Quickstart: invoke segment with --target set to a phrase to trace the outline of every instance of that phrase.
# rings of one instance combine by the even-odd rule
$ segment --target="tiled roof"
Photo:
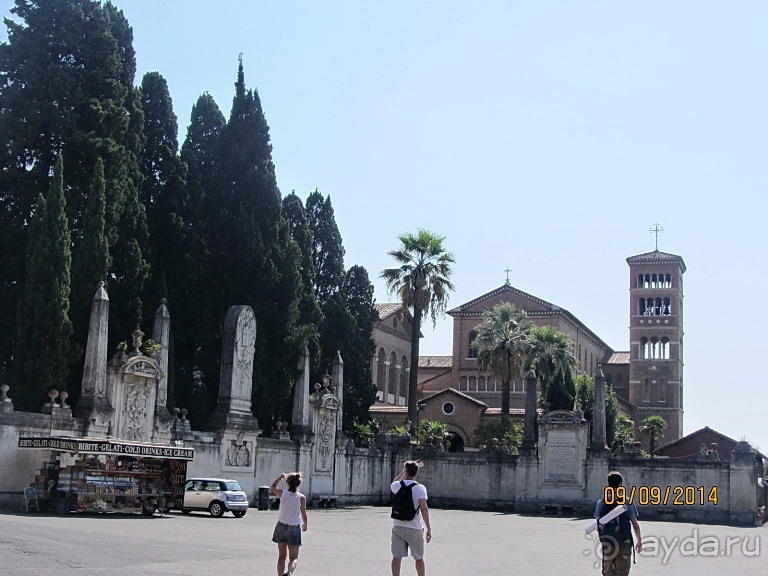
[[[654,251],[629,257],[626,260],[628,264],[645,263],[679,263],[682,268],[683,272],[685,272],[686,268],[684,261],[680,256],[655,250]]]
[[[383,320],[387,317],[401,310],[402,310],[402,303],[374,303],[374,307],[379,314],[379,318]]]
[[[537,297],[509,285],[505,284],[466,303],[447,311],[447,315],[457,315],[481,302],[497,295],[503,292],[510,292],[518,295],[537,303],[546,308],[553,310],[559,310],[559,307]]]
[[[408,410],[407,406],[397,406],[385,404],[378,403],[369,407],[369,412],[382,413],[406,413],[407,415]]]
[[[628,352],[618,351],[620,352],[614,352],[610,355],[608,359],[603,362],[604,364],[609,365],[625,364],[629,364],[630,360],[630,353]]]
[[[515,408],[510,408],[509,415],[514,416],[525,416],[525,409]],[[485,413],[487,415],[501,415],[501,408],[488,408]],[[540,414],[541,410],[536,411]]]
[[[439,396],[448,394],[457,396],[461,398],[469,403],[474,404],[478,406],[487,408],[487,404],[470,396],[459,391],[453,388],[447,388],[435,393],[430,396],[426,397],[419,402],[424,403],[433,400]]]
[[[419,368],[452,368],[452,356],[419,356]]]

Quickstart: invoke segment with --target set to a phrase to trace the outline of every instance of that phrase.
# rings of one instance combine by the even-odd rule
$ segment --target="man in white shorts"
[[[404,470],[392,481],[391,490],[394,495],[402,488],[403,483],[407,486],[411,485],[413,504],[416,514],[414,518],[409,520],[393,519],[393,525],[391,539],[391,547],[392,555],[391,568],[392,576],[400,576],[402,558],[408,556],[408,550],[415,561],[417,576],[425,576],[424,549],[425,542],[430,542],[432,536],[427,499],[427,490],[423,485],[415,481],[415,477],[418,473],[419,463],[412,461],[405,462]]]

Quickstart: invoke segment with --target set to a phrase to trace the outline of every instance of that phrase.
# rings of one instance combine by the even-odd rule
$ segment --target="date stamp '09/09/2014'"
[[[604,491],[603,498],[604,503],[608,505],[638,504],[644,506],[651,505],[692,506],[697,505],[702,506],[706,504],[717,505],[718,501],[718,487],[670,485],[666,486],[653,486],[640,485],[628,487],[623,486],[613,487],[607,486]]]

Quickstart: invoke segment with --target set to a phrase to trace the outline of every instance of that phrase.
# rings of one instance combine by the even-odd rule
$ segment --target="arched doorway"
[[[447,437],[450,443],[448,452],[464,452],[464,440],[460,435],[452,431],[447,432]]]

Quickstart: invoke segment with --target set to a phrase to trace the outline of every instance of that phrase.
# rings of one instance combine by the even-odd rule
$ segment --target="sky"
[[[443,236],[456,261],[449,309],[503,285],[508,267],[511,285],[570,311],[617,351],[629,349],[629,273],[626,257],[655,249],[652,226],[661,225],[658,249],[684,257],[684,336],[685,433],[707,426],[768,451],[768,399],[764,367],[756,361],[766,352],[768,278],[764,261],[768,245],[763,235],[768,147],[768,3],[763,1],[715,2],[518,1],[262,2],[186,0],[114,0],[133,27],[138,67],[136,85],[147,71],[158,71],[167,79],[183,141],[193,103],[208,91],[228,117],[241,53],[248,87],[257,89],[270,127],[278,183],[284,195],[294,191],[304,199],[315,189],[331,198],[346,250],[345,265],[364,265],[374,283],[377,302],[391,301],[378,273],[394,264],[387,252],[398,247],[398,235],[424,228]],[[424,327],[421,354],[450,355],[452,350],[452,318]],[[7,16],[12,0],[0,0],[0,13]]]

